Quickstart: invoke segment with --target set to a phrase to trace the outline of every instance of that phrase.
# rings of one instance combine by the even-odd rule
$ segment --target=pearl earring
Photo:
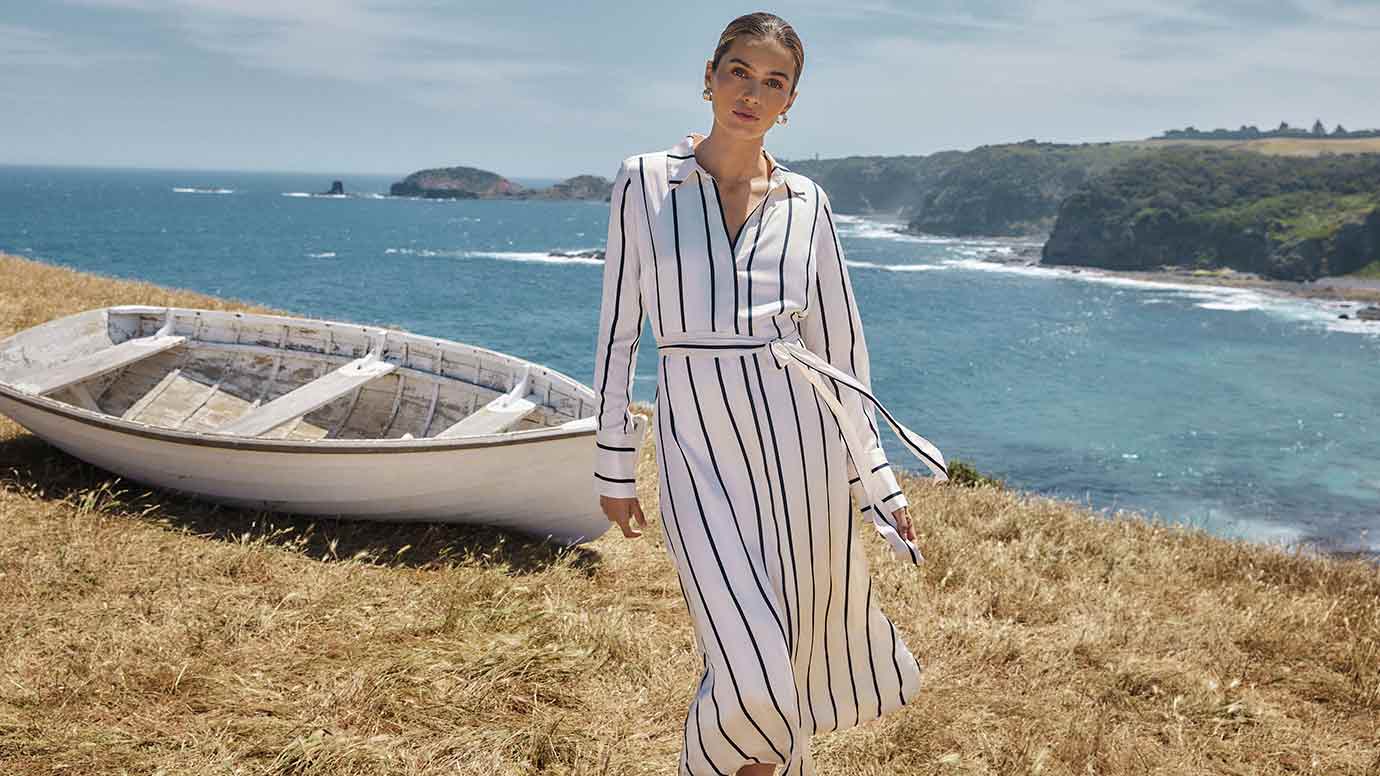
[[[784,113],[779,114],[776,120],[778,124],[783,125],[787,124],[788,119],[786,113],[782,112]]]
[[[711,90],[707,87],[705,87],[702,93],[703,100],[710,101],[712,100],[712,94]]]

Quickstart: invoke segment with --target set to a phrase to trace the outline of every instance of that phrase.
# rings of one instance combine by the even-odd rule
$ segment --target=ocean
[[[1101,511],[1133,510],[1230,536],[1380,555],[1380,325],[1337,318],[1356,304],[1285,299],[1254,291],[1132,280],[983,260],[1021,247],[1018,240],[908,236],[879,221],[840,215],[837,221],[871,352],[873,389],[892,412],[945,453],[1023,490],[1069,499]],[[506,351],[591,383],[602,262],[553,254],[603,247],[608,215],[607,203],[523,201],[431,201],[382,197],[395,176],[341,176],[352,199],[308,196],[329,189],[331,175],[20,167],[0,167],[0,250],[78,269],[256,302],[312,316],[395,327]],[[648,330],[635,374],[634,399],[652,401],[656,369]],[[925,470],[886,429],[884,443],[894,465],[920,473]]]

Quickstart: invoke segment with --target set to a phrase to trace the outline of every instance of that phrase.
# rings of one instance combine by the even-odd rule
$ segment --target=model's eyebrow
[[[743,65],[750,70],[753,69],[752,65],[736,57],[731,57],[729,62],[735,62]],[[780,71],[770,71],[767,75],[774,75],[782,77],[788,81],[790,80],[790,76]]]

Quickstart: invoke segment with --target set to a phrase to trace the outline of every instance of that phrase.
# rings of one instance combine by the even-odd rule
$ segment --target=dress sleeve
[[[637,176],[631,161],[625,159],[615,178],[610,197],[610,211],[604,260],[601,302],[595,353],[594,386],[598,395],[594,481],[596,493],[613,497],[631,497],[636,495],[635,468],[642,439],[644,422],[629,411],[630,393],[644,318],[644,312],[640,289],[640,266],[638,220],[642,200]]]
[[[816,266],[801,328],[802,343],[809,349],[871,390],[869,353],[852,285],[832,217],[832,208],[826,194],[816,184],[817,208],[812,249],[816,258]],[[858,462],[849,457],[847,473],[854,501],[865,509],[869,504],[856,467],[863,464],[879,475],[886,484],[885,507],[892,511],[908,505],[880,443],[874,407],[853,390],[840,388],[835,383],[834,391],[862,437],[867,450],[865,461]]]

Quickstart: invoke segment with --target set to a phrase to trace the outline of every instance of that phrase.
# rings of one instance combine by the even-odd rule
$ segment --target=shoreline
[[[1370,306],[1380,306],[1380,278],[1365,278],[1345,276],[1331,276],[1312,281],[1295,281],[1271,279],[1252,273],[1230,269],[1202,270],[1165,266],[1155,270],[1120,270],[1078,265],[1050,265],[1040,262],[1038,247],[1028,247],[1009,254],[991,252],[980,259],[994,263],[1041,268],[1075,274],[1086,274],[1149,282],[1161,282],[1253,290],[1276,296],[1358,304],[1358,310]],[[1380,320],[1376,320],[1377,326],[1380,331]]]
[[[1243,273],[1228,269],[1209,272],[1189,270],[1157,270],[1135,271],[1080,267],[1069,267],[1070,271],[1095,272],[1105,275],[1130,279],[1171,282],[1254,290],[1279,296],[1330,301],[1354,302],[1363,305],[1380,303],[1380,280],[1354,278],[1326,278],[1315,281],[1290,281],[1267,279],[1253,273]],[[1037,266],[1051,267],[1056,266],[1037,263]],[[1056,265],[1061,269],[1068,265]]]
[[[1271,279],[1252,273],[1223,268],[1212,270],[1197,270],[1166,265],[1154,270],[1120,270],[1080,265],[1052,265],[1041,262],[1041,250],[1049,235],[1003,236],[970,235],[957,237],[945,235],[927,235],[957,240],[987,240],[1008,243],[1017,247],[1011,252],[991,251],[977,259],[991,263],[1037,268],[1076,274],[1087,274],[1147,282],[1162,282],[1254,290],[1277,296],[1357,304],[1359,309],[1369,306],[1380,306],[1380,278],[1329,276],[1313,281],[1292,281]],[[850,214],[868,220],[904,236],[914,237],[921,233],[907,231],[904,221],[881,214]]]

